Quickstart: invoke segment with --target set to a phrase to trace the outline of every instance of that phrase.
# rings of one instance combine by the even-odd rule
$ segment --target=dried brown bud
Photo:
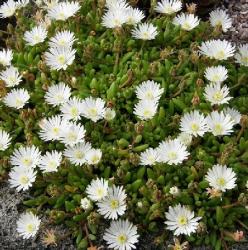
[[[137,122],[139,123],[136,123],[134,127],[135,127],[135,130],[137,134],[141,134],[143,132],[144,128],[144,124],[141,122]]]
[[[194,105],[192,106],[196,106],[200,104],[200,99],[197,93],[195,93],[191,101],[191,103]]]
[[[197,9],[197,4],[193,3],[189,3],[191,4],[186,4],[186,8],[188,13],[191,14],[195,14]]]
[[[203,86],[204,86],[204,81],[202,79],[198,78],[196,82],[196,86],[200,88]]]
[[[43,244],[47,247],[47,246],[51,246],[52,245],[57,246],[56,239],[55,231],[52,229],[48,230],[48,228],[44,233],[44,235],[43,235],[41,240]]]

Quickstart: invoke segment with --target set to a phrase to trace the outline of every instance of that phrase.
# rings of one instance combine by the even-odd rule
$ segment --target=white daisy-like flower
[[[58,140],[60,139],[63,132],[68,126],[68,121],[64,119],[59,115],[56,115],[49,118],[46,118],[42,120],[41,121],[39,124],[41,131],[40,130],[39,135],[43,141],[51,141]]]
[[[108,181],[102,178],[101,179],[97,178],[97,179],[91,181],[91,183],[87,186],[86,191],[86,193],[91,200],[94,201],[99,201],[105,197],[108,193]]]
[[[102,25],[107,28],[116,28],[120,27],[125,23],[127,22],[127,17],[128,17],[125,9],[116,9],[114,10],[109,10],[103,15],[102,20]]]
[[[198,221],[202,218],[200,217],[195,217],[194,212],[190,211],[186,206],[181,206],[183,205],[179,204],[174,207],[169,206],[169,211],[165,213],[166,219],[165,224],[167,225],[167,229],[171,231],[174,231],[174,235],[177,236],[184,234],[185,235],[189,235],[192,233],[196,232],[199,223]]]
[[[27,103],[30,98],[30,96],[27,90],[23,89],[13,89],[3,98],[3,102],[9,107],[19,109],[23,108],[26,103]]]
[[[174,140],[169,140],[161,142],[158,147],[159,161],[159,162],[166,163],[170,165],[174,165],[173,164],[177,165],[181,163],[186,159],[188,158],[189,154],[188,150],[187,152],[187,147],[183,144],[177,139],[172,139]]]
[[[52,172],[56,172],[61,163],[62,159],[62,153],[54,150],[55,151],[50,152],[46,152],[46,154],[42,156],[39,164],[39,168],[45,173]]]
[[[218,190],[222,192],[232,189],[236,186],[236,182],[237,178],[235,172],[231,169],[233,168],[229,168],[225,165],[221,165],[217,164],[210,169],[208,171],[205,177],[211,187]]]
[[[33,146],[20,146],[17,150],[16,148],[10,158],[10,162],[12,166],[16,166],[21,168],[28,169],[34,168],[40,163],[41,155],[39,149],[32,145]]]
[[[67,67],[72,64],[75,58],[75,56],[76,50],[75,50],[70,47],[52,47],[48,50],[50,51],[45,52],[45,59],[46,63],[51,69],[55,70],[59,70],[61,69],[66,70]]]
[[[132,31],[132,36],[137,39],[144,40],[151,40],[155,39],[155,38],[158,34],[157,27],[152,24],[146,23],[139,23]]]
[[[205,78],[211,82],[216,83],[221,83],[225,81],[227,79],[228,75],[228,70],[223,66],[219,65],[217,66],[207,67],[204,73]]]
[[[88,210],[92,208],[92,205],[91,200],[86,197],[82,199],[81,198],[80,205],[84,210]]]
[[[25,169],[17,167],[13,167],[15,168],[12,168],[9,174],[10,180],[9,178],[10,187],[12,188],[16,188],[16,189],[18,192],[22,190],[24,191],[29,189],[33,184],[35,182],[36,176],[36,172],[32,169]]]
[[[92,149],[91,144],[87,142],[80,142],[82,143],[74,144],[76,145],[66,147],[66,148],[63,153],[65,157],[67,157],[71,163],[76,165],[81,166],[85,164],[86,162],[86,161],[85,157],[88,151]]]
[[[238,50],[236,54],[235,55],[236,62],[244,66],[248,67],[248,43],[246,44],[240,45],[238,48]],[[1,63],[1,59],[0,61]]]
[[[234,124],[239,124],[240,122],[241,117],[241,113],[237,110],[233,108],[231,108],[227,107],[223,109],[224,114],[226,115],[230,115],[231,119],[233,120]]]
[[[178,15],[173,19],[173,24],[178,25],[180,25],[183,30],[189,31],[193,29],[199,25],[200,21],[197,16],[196,16],[193,14],[188,14],[182,13]]]
[[[160,84],[157,83],[153,81],[148,80],[143,82],[139,85],[137,87],[135,92],[138,99],[143,100],[148,100],[156,102],[158,102],[160,98],[164,91],[163,87],[162,89],[160,85]]]
[[[149,148],[147,149],[143,152],[141,153],[140,158],[140,165],[147,165],[151,166],[157,164],[155,163],[159,162],[159,154],[157,150],[158,149]]]
[[[114,119],[116,115],[116,114],[115,110],[110,108],[106,108],[105,111],[104,118],[106,121],[110,121]]]
[[[170,188],[169,193],[173,195],[174,196],[176,196],[180,194],[180,191],[178,187],[176,186],[174,186]]]
[[[226,114],[226,116],[222,110],[220,113],[217,111],[213,111],[206,117],[206,121],[208,128],[208,130],[213,133],[214,136],[225,135],[229,135],[233,130],[234,122],[229,114]]]
[[[36,26],[30,31],[26,31],[24,34],[24,39],[27,43],[28,45],[33,46],[40,43],[44,42],[47,36],[47,30],[42,26]]]
[[[54,84],[50,86],[49,87],[44,97],[46,102],[54,106],[58,106],[67,102],[69,99],[71,95],[71,88],[66,85],[65,83],[61,82],[58,84]]]
[[[178,135],[177,139],[183,144],[186,146],[190,146],[191,143],[193,138],[192,134],[186,133],[187,132],[182,132]]]
[[[4,81],[7,87],[11,87],[19,85],[19,84],[22,80],[22,78],[20,74],[19,73],[17,68],[12,66],[7,67],[5,70],[0,73],[0,79]]]
[[[0,64],[4,66],[8,66],[11,65],[11,62],[13,58],[13,51],[10,49],[2,49],[0,52]]]
[[[67,128],[66,126],[64,129],[60,137],[60,141],[66,145],[72,146],[76,144],[84,141],[84,137],[86,132],[83,125],[77,124],[74,122],[68,122]]]
[[[10,17],[14,15],[17,8],[17,3],[13,0],[9,0],[7,1],[0,6],[0,18],[6,18]]]
[[[120,220],[122,219],[115,221],[111,221],[110,227],[107,229],[103,236],[103,238],[107,243],[109,248],[119,250],[127,250],[136,249],[135,245],[138,241],[139,236],[137,232],[137,227],[131,223],[127,220]]]
[[[29,3],[29,0],[18,0],[16,4],[17,4],[17,7],[18,9],[26,7]]]
[[[20,217],[17,222],[17,232],[25,239],[27,239],[35,236],[37,233],[39,229],[41,221],[38,217],[31,212],[24,212]]]
[[[126,23],[130,25],[135,25],[141,22],[145,17],[144,13],[142,12],[144,11],[142,11],[137,8],[135,8],[129,7],[126,11],[126,15],[127,15],[126,19]]]
[[[201,54],[206,56],[212,59],[221,60],[227,60],[228,58],[233,56],[235,51],[235,47],[228,41],[224,40],[217,39],[219,40],[210,40],[202,43],[202,44],[199,49]]]
[[[95,165],[99,163],[102,157],[102,151],[99,149],[94,149],[92,148],[86,152],[85,155],[85,159],[87,163],[87,164],[91,165]]]
[[[134,112],[133,112],[139,119],[144,120],[148,120],[152,119],[155,115],[156,114],[158,105],[156,101],[146,100],[142,100],[135,104],[134,108]]]
[[[181,119],[180,124],[180,129],[181,131],[189,134],[195,136],[203,136],[206,131],[207,133],[207,127],[205,118],[203,114],[199,114],[201,113],[197,110],[195,110],[184,114]]]
[[[60,110],[64,119],[68,120],[72,120],[76,121],[80,119],[80,117],[82,114],[81,107],[82,103],[80,99],[76,97],[72,97],[65,103],[60,107]]]
[[[11,140],[11,138],[9,134],[5,131],[0,128],[0,151],[4,151],[5,150],[9,147]]]
[[[71,1],[71,2],[66,1],[64,2],[60,2],[49,8],[48,7],[47,13],[48,17],[52,18],[50,19],[60,20],[64,21],[73,16],[78,12],[80,8],[81,8],[79,3],[75,1]]]
[[[155,11],[159,13],[164,14],[170,15],[179,12],[182,8],[182,2],[179,0],[163,0],[160,2],[158,2],[156,8],[155,6]]]
[[[61,0],[42,0],[42,2],[46,5],[41,7],[45,9],[46,9],[46,10],[54,8],[59,2]]]
[[[106,5],[105,5],[108,10],[113,11],[120,9],[125,10],[131,7],[129,5],[126,1],[127,0],[106,0]]]
[[[107,196],[104,197],[104,198],[97,202],[98,208],[98,212],[102,215],[107,219],[111,219],[115,220],[120,216],[124,214],[126,210],[126,201],[125,201],[127,196],[122,186],[117,186],[113,185],[112,187],[109,187]]]
[[[96,122],[99,120],[104,118],[105,112],[105,102],[103,99],[99,98],[88,97],[83,100],[82,101],[81,107],[82,111],[82,115],[86,118],[90,119],[94,122]]]
[[[228,96],[229,94],[229,88],[225,85],[221,87],[221,83],[209,83],[204,89],[204,96],[208,102],[209,101],[212,105],[218,104],[217,105],[228,103],[231,98],[232,100],[232,97]]]
[[[221,26],[221,27],[224,33],[225,32],[230,28],[232,27],[232,21],[230,17],[225,10],[219,9],[217,9],[210,12],[210,16],[209,20],[212,27]]]
[[[54,37],[51,38],[49,42],[49,46],[52,47],[72,47],[74,42],[76,41],[76,39],[74,33],[68,30],[64,30],[64,31],[57,32]]]

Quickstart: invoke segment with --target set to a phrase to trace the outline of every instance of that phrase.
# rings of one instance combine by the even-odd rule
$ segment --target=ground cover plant
[[[195,14],[196,5],[192,4],[185,7],[183,2],[175,0],[151,1],[149,10],[145,12],[137,8],[136,1],[109,0],[59,1],[35,1],[21,0],[17,2],[9,0],[0,7],[0,18],[16,17],[16,27],[9,24],[6,31],[0,32],[7,46],[0,51],[0,101],[0,167],[1,179],[20,192],[29,192],[33,198],[24,202],[26,209],[17,222],[17,231],[25,240],[42,234],[44,245],[53,245],[60,240],[55,231],[47,231],[43,217],[47,215],[49,223],[57,224],[62,223],[68,227],[78,249],[97,249],[99,240],[98,228],[102,225],[106,227],[103,237],[109,249],[139,249],[139,240],[146,231],[157,236],[154,240],[158,247],[168,245],[168,240],[173,233],[174,242],[170,247],[174,249],[186,249],[190,246],[210,245],[213,249],[225,249],[234,241],[245,241],[244,232],[247,228],[248,118],[248,70],[248,44],[235,45],[219,37],[233,25],[225,10],[218,9],[211,12],[207,21],[200,20]]]

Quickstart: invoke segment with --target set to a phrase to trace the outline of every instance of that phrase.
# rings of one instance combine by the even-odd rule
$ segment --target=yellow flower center
[[[170,14],[174,12],[174,11],[172,7],[168,5],[168,7],[167,5],[164,9],[164,13]]]
[[[192,123],[191,126],[192,131],[197,132],[199,129],[199,125],[195,123]]]
[[[143,35],[143,39],[145,39],[146,40],[150,38],[148,37],[150,37],[148,32],[144,32]]]
[[[65,64],[66,60],[64,55],[59,55],[57,59],[60,64]]]
[[[173,151],[172,151],[168,153],[168,158],[171,160],[175,160],[177,157],[177,153]]]
[[[102,197],[104,193],[104,190],[102,188],[98,188],[96,191],[96,193],[98,197]]]
[[[219,75],[216,74],[212,76],[212,81],[214,82],[218,82],[220,79]]]
[[[113,20],[115,26],[121,26],[120,20],[118,19],[114,19],[116,20]]]
[[[217,52],[215,56],[215,58],[220,60],[225,58],[225,51],[223,50],[221,50]]]
[[[187,224],[188,222],[187,218],[184,216],[180,216],[178,219],[178,224],[181,226],[183,226]]]
[[[213,99],[216,101],[221,101],[223,98],[223,94],[219,91],[218,91],[213,95]]]
[[[27,176],[21,176],[20,181],[21,184],[24,185],[28,183],[29,179],[28,180]]]
[[[144,110],[143,115],[143,116],[147,118],[151,116],[151,114],[152,114],[150,110],[146,109],[148,110]]]
[[[40,40],[41,40],[39,35],[35,35],[33,38],[36,43],[40,42]]]
[[[147,91],[146,94],[146,98],[150,100],[153,99],[153,93],[151,91]]]
[[[23,101],[20,99],[18,98],[15,100],[16,106],[22,106],[23,105]]]
[[[27,232],[32,233],[34,230],[34,225],[32,224],[27,224],[26,228]]]
[[[226,180],[222,177],[221,177],[217,179],[216,182],[218,185],[222,187],[225,186],[226,182]]]
[[[191,29],[191,25],[187,22],[186,22],[182,24],[182,28],[186,30],[187,30]]]
[[[75,154],[75,158],[80,159],[82,159],[84,157],[84,153],[80,151],[76,151]]]
[[[79,113],[77,108],[76,107],[72,107],[71,110],[71,115],[74,117],[78,116],[78,112]]]
[[[88,111],[89,115],[93,117],[96,117],[97,115],[97,109],[95,108],[90,108]]]
[[[75,141],[77,138],[76,134],[72,132],[71,131],[68,135],[68,137],[67,137],[69,141]]]
[[[214,131],[218,134],[222,134],[223,132],[223,127],[220,123],[216,123],[218,124],[215,124],[214,129]]]
[[[55,161],[50,161],[48,164],[48,168],[53,169],[55,169],[57,165]]]
[[[153,155],[149,155],[147,158],[151,163],[155,162],[155,157]]]
[[[98,155],[93,155],[91,159],[92,163],[94,164],[98,163],[99,159]]]
[[[117,200],[111,200],[110,203],[110,207],[113,209],[117,209],[119,205],[119,201]]]
[[[55,135],[58,135],[59,133],[59,128],[58,127],[54,127],[53,130],[52,130]]]
[[[62,12],[61,11],[58,15],[58,19],[63,19],[61,20],[65,19],[65,14]]]
[[[27,167],[29,167],[32,163],[32,159],[28,158],[23,158],[22,161],[23,165]]]
[[[124,234],[120,234],[117,238],[117,242],[122,245],[126,243],[127,241],[127,236]]]
[[[66,44],[64,39],[63,39],[59,41],[59,45],[61,46],[65,46],[65,44]]]
[[[59,102],[63,101],[64,99],[62,95],[60,94],[59,94],[55,96],[55,99]]]
[[[241,62],[245,64],[248,64],[248,56],[243,56],[245,57],[241,57]]]

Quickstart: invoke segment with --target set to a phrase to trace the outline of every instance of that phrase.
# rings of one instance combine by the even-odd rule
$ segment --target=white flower
[[[64,30],[64,31],[57,32],[54,37],[51,38],[49,42],[49,46],[52,47],[72,47],[75,40],[76,40],[75,37],[74,33],[68,30]]]
[[[180,191],[178,187],[176,186],[174,186],[170,188],[169,193],[173,195],[174,196],[176,196],[180,194]]]
[[[200,49],[200,53],[204,55],[213,59],[220,60],[227,60],[228,58],[233,56],[235,51],[235,47],[229,42],[225,40],[221,41],[223,40],[217,39],[219,40],[210,40],[202,43],[202,44],[199,49]]]
[[[169,211],[165,213],[167,221],[166,219],[165,224],[166,224],[168,230],[174,231],[174,235],[178,236],[182,234],[189,235],[192,233],[196,232],[198,224],[198,221],[202,218],[200,217],[194,217],[194,212],[192,212],[185,206],[181,206],[183,205],[179,204],[174,207],[169,206]]]
[[[5,150],[9,147],[11,140],[11,138],[9,134],[0,128],[0,151],[4,151]]]
[[[227,107],[223,109],[224,114],[226,115],[230,115],[231,118],[234,123],[234,124],[238,124],[240,123],[241,115],[239,111],[235,109]]]
[[[127,15],[126,10],[120,9],[116,9],[114,10],[109,10],[103,15],[102,20],[102,25],[107,28],[115,28],[120,27],[125,23],[127,22]]]
[[[142,24],[138,24],[132,31],[132,36],[137,39],[146,40],[151,40],[156,39],[154,38],[158,35],[157,26],[156,28],[153,24],[145,23],[140,23]]]
[[[81,166],[86,163],[86,161],[85,157],[87,153],[91,149],[91,144],[87,142],[80,142],[82,143],[74,144],[76,145],[66,147],[66,148],[63,153],[65,157],[67,157],[71,163],[76,165]]]
[[[92,208],[92,204],[90,200],[89,199],[85,197],[86,198],[81,199],[80,203],[81,207],[85,210],[88,210]]]
[[[115,110],[110,108],[106,108],[105,111],[104,118],[106,121],[110,121],[114,119],[116,115],[116,114]]]
[[[220,26],[221,26],[222,29],[224,33],[225,32],[230,28],[232,27],[232,21],[230,17],[225,10],[217,9],[210,12],[210,17],[209,19],[210,23],[213,27]]]
[[[200,112],[196,110],[189,112],[184,114],[180,122],[180,129],[181,131],[189,134],[195,136],[200,135],[198,136],[203,136],[204,134],[207,130],[206,122],[205,118],[203,114],[200,114]]]
[[[58,106],[67,102],[69,99],[71,95],[71,88],[66,85],[65,83],[61,82],[58,84],[54,84],[50,86],[49,87],[44,97],[47,103],[48,103],[54,106]]]
[[[17,4],[17,7],[18,9],[26,7],[29,3],[29,0],[18,0],[16,4]]]
[[[220,191],[224,192],[227,190],[233,189],[236,185],[236,183],[235,183],[237,179],[235,172],[230,168],[226,167],[226,165],[222,165],[216,164],[210,169],[208,171],[205,177],[211,187]]]
[[[159,13],[170,15],[175,13],[181,10],[182,8],[182,2],[179,0],[163,0],[160,2],[158,2],[156,8],[155,6],[155,11]]]
[[[9,178],[10,187],[12,188],[16,188],[16,189],[18,192],[22,190],[24,191],[29,189],[35,181],[36,177],[36,172],[32,169],[25,169],[18,167],[13,167],[9,174],[10,180]]]
[[[222,88],[221,85],[221,83],[211,83],[207,85],[204,90],[204,96],[208,102],[209,101],[212,105],[218,104],[217,105],[228,103],[231,98],[232,100],[232,97],[228,96],[229,94],[229,89],[225,84]]]
[[[104,197],[104,198],[97,202],[98,208],[98,212],[102,215],[107,219],[112,219],[114,220],[125,213],[126,209],[126,203],[125,201],[127,196],[122,186],[118,187],[118,186],[113,185],[113,187],[109,187],[107,196]]]
[[[130,25],[135,25],[141,22],[141,20],[145,18],[145,16],[143,12],[137,8],[135,8],[129,7],[126,11],[126,23]]]
[[[54,150],[55,151],[50,152],[46,152],[46,154],[42,156],[39,164],[39,168],[45,173],[52,172],[56,172],[58,167],[60,166],[62,159],[62,153]]]
[[[173,165],[173,164],[177,165],[183,162],[187,158],[189,154],[185,145],[184,145],[177,139],[173,139],[175,140],[170,140],[164,141],[160,143],[158,149],[157,148],[159,155],[159,161],[163,163],[168,163],[166,164]]]
[[[109,10],[114,11],[120,9],[125,10],[129,8],[130,7],[126,1],[124,0],[106,0],[106,8]]]
[[[135,92],[138,99],[143,100],[148,100],[156,102],[158,102],[160,98],[164,91],[163,87],[162,89],[160,85],[160,84],[157,83],[153,81],[148,80],[143,82],[139,85],[137,87]]]
[[[105,101],[100,98],[99,98],[88,97],[83,100],[82,101],[81,107],[83,116],[86,118],[90,119],[94,122],[96,122],[99,120],[104,118],[105,112]]]
[[[47,30],[42,26],[36,26],[30,31],[26,31],[24,34],[24,39],[27,43],[28,45],[33,46],[37,44],[41,43],[46,39],[47,35]]]
[[[20,76],[17,68],[12,66],[7,67],[5,70],[0,73],[0,79],[4,81],[7,87],[12,87],[17,85],[22,81],[22,77]]]
[[[108,181],[102,178],[101,179],[97,178],[97,179],[90,181],[92,182],[88,185],[86,189],[86,193],[91,200],[94,201],[98,201],[102,199],[106,196],[107,196],[108,192]]]
[[[3,3],[0,7],[0,18],[6,18],[10,17],[14,15],[17,8],[17,3],[13,0],[8,0],[7,2]]]
[[[228,76],[228,72],[226,68],[226,67],[219,65],[217,66],[207,67],[204,73],[205,78],[211,82],[217,83],[221,83],[225,81],[226,80]]]
[[[109,248],[119,250],[127,250],[136,249],[135,245],[138,241],[137,227],[135,226],[127,220],[120,220],[122,219],[115,221],[111,221],[110,228],[107,229],[103,236],[103,238],[107,243]]]
[[[92,165],[98,164],[101,159],[102,155],[102,151],[99,149],[92,149],[94,148],[90,149],[85,153],[85,159],[87,163],[87,164]]]
[[[46,118],[42,120],[39,124],[41,130],[39,133],[40,136],[42,140],[47,141],[59,140],[60,139],[63,132],[68,126],[68,122],[59,115],[56,115],[51,117],[46,119]]]
[[[176,25],[180,25],[183,30],[189,31],[193,29],[197,26],[199,25],[200,21],[197,16],[196,16],[193,14],[188,14],[182,13],[178,15],[173,19],[173,23]]]
[[[26,212],[21,215],[17,222],[17,232],[25,239],[27,239],[35,236],[39,229],[41,221],[38,217],[31,212]]]
[[[3,98],[3,102],[9,107],[19,109],[24,107],[24,106],[28,101],[30,97],[29,93],[24,89],[13,89]]]
[[[234,122],[229,114],[225,115],[223,111],[220,112],[220,113],[217,111],[213,111],[206,117],[206,121],[208,128],[209,131],[213,133],[214,136],[223,135],[229,135],[233,130]]]
[[[140,165],[149,165],[151,166],[156,164],[159,160],[159,154],[157,150],[158,149],[149,148],[147,149],[143,152],[141,153],[140,158]]]
[[[43,0],[43,1],[45,5],[46,6],[41,7],[43,8],[49,10],[47,9],[52,9],[53,8],[58,4],[60,0]]]
[[[62,20],[64,21],[73,16],[79,11],[80,7],[79,3],[75,1],[68,2],[66,1],[64,2],[60,2],[56,4],[54,4],[54,6],[49,7],[48,10],[47,15],[52,19],[58,20]]]
[[[76,50],[75,50],[70,47],[52,47],[48,50],[50,51],[45,52],[45,59],[46,63],[50,68],[54,70],[58,70],[62,69],[65,70],[68,66],[72,64],[75,58],[75,56]]]
[[[60,139],[60,141],[66,145],[68,145],[72,146],[76,144],[84,141],[84,137],[86,132],[83,125],[77,124],[74,122],[68,122],[68,123],[67,127],[65,127],[61,134]]]
[[[65,103],[60,107],[60,110],[64,119],[68,120],[72,120],[76,121],[80,119],[80,117],[82,114],[81,107],[82,103],[80,99],[76,97],[72,97]]]
[[[134,112],[133,112],[139,119],[144,120],[148,120],[152,119],[155,115],[156,114],[158,105],[156,101],[146,100],[140,100],[134,107]]]
[[[7,66],[11,65],[11,62],[13,58],[13,53],[11,49],[2,49],[0,52],[0,64],[4,65],[2,66]]]
[[[29,169],[34,168],[40,163],[40,159],[41,155],[39,149],[34,146],[20,146],[17,150],[16,148],[10,158],[10,162],[12,166],[17,166],[17,167]]]
[[[235,55],[236,62],[244,66],[247,66],[248,68],[248,44],[242,44],[244,45],[240,45],[238,48],[238,50],[236,54]]]
[[[182,132],[178,135],[177,139],[183,144],[186,146],[190,146],[190,145],[192,141],[192,134],[186,133],[187,132]]]

